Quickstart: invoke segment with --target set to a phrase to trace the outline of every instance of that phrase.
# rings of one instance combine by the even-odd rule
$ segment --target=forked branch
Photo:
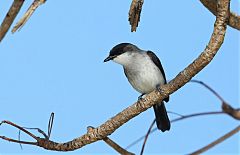
[[[210,112],[196,113],[188,115],[184,115],[176,114],[180,117],[173,120],[170,122],[172,123],[185,119],[186,119],[198,116],[210,115],[223,114],[227,114],[235,119],[240,120],[240,108],[236,109],[230,106],[215,90],[205,83],[201,81],[197,80],[191,80],[191,82],[194,82],[202,85],[207,89],[210,91],[221,101],[222,105],[222,111]],[[140,155],[142,155],[144,151],[145,146],[148,138],[150,134],[157,130],[157,128],[155,128],[152,130],[155,119],[152,124],[150,126],[148,130],[146,135],[141,137],[135,141],[126,148],[128,148],[134,145],[138,142],[144,139],[144,140],[141,151]],[[212,147],[204,147],[204,151],[213,147],[212,145],[213,144],[208,144],[212,146]],[[199,153],[199,151],[196,151],[196,153]],[[226,139],[222,139],[222,141]],[[215,146],[217,144],[213,145]],[[177,113],[173,113],[175,114]],[[212,142],[214,143],[216,142]],[[201,149],[200,150],[201,152]]]
[[[240,16],[235,13],[231,12],[230,12],[228,24],[230,26],[233,28],[240,30]],[[212,13],[215,15],[217,15],[217,1],[219,0],[200,0],[203,5]]]
[[[114,132],[117,129],[125,123],[136,116],[154,105],[154,104],[159,103],[165,98],[176,91],[183,86],[188,82],[199,72],[207,65],[209,64],[221,46],[223,42],[226,30],[226,26],[228,21],[229,13],[229,0],[219,0],[217,7],[217,13],[216,20],[214,26],[214,30],[210,40],[207,46],[197,59],[195,60],[187,67],[182,71],[172,80],[167,84],[160,87],[162,91],[160,92],[156,90],[147,95],[144,99],[133,104],[95,129],[93,129],[82,136],[65,143],[59,143],[51,141],[46,139],[40,138],[37,139],[37,146],[42,147],[49,150],[64,151],[70,151],[78,149],[86,145],[94,142],[103,139]]]

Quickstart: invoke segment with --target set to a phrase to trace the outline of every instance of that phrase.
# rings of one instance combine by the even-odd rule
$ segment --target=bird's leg
[[[138,97],[138,100],[142,100],[143,98],[142,97],[146,94],[144,93],[142,94]]]

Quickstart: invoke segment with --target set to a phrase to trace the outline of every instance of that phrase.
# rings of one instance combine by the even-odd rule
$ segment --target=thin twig
[[[189,82],[194,82],[202,85],[210,91],[220,100],[221,100],[222,103],[226,103],[224,99],[213,89],[208,85],[202,81],[196,80],[192,80]]]
[[[180,120],[192,117],[204,115],[217,114],[224,114],[224,113],[229,115],[238,120],[240,120],[240,109],[235,109],[233,108],[228,104],[226,102],[215,90],[205,83],[201,81],[197,80],[192,80],[189,82],[193,82],[198,83],[202,85],[207,89],[211,91],[222,103],[222,110],[224,111],[214,112],[208,112],[193,114],[185,116],[174,112],[169,112],[167,113],[172,113],[177,115],[181,117],[175,119],[171,121],[172,123],[176,121],[180,121]],[[128,148],[134,145],[140,141],[144,138],[145,138],[145,140],[143,141],[146,141],[146,138],[149,135],[146,135],[141,137],[132,143],[128,146],[126,147]],[[147,133],[150,134],[156,131],[157,128],[155,128],[150,132]],[[150,125],[149,129],[152,128]]]
[[[212,112],[206,112],[191,114],[187,115],[183,115],[178,118],[171,120],[171,124],[172,123],[182,120],[191,118],[196,117],[210,115],[222,114],[226,114],[225,112],[221,111],[214,111]],[[140,137],[139,138],[127,146],[125,149],[128,149],[135,145],[142,140],[145,139],[146,135]],[[153,133],[153,132],[157,131],[157,128],[155,128],[151,130],[149,134]]]
[[[233,117],[235,119],[240,120],[240,110],[239,108],[237,109],[234,108],[223,99],[224,98],[220,96],[215,90],[205,83],[201,81],[197,80],[192,80],[189,82],[193,82],[198,83],[202,85],[213,93],[222,103],[222,109],[225,113],[229,114],[229,116]]]
[[[48,128],[48,134],[47,134],[42,130],[39,128],[27,127],[23,127],[21,128],[32,130],[36,130],[40,133],[46,138],[44,139],[48,139],[49,141],[51,133],[53,125],[54,115],[54,113],[52,112],[49,119]],[[21,131],[20,129],[19,131]]]
[[[20,141],[21,134],[21,130],[19,130],[18,135],[18,141]],[[23,149],[22,145],[23,144],[19,143],[21,149]]]
[[[240,128],[240,125],[238,126],[226,134],[216,140],[204,147],[192,153],[189,154],[192,155],[197,155],[202,153],[210,149],[218,144],[222,142],[228,138],[232,136],[238,132],[239,132]]]
[[[40,128],[26,127],[22,127],[22,128],[30,130],[36,130],[40,133],[46,138],[44,139],[48,139],[48,137],[46,133],[42,130]]]
[[[192,114],[180,117],[172,120],[171,123],[172,123],[185,119],[193,117],[201,116],[208,115],[223,114],[227,114],[225,112],[221,111],[216,111],[214,112],[205,112]]]
[[[144,150],[148,137],[149,136],[154,125],[156,121],[156,119],[154,119],[154,120],[151,124],[145,136],[145,137],[142,147],[140,154],[141,155],[143,155]]]
[[[39,138],[33,134],[22,127],[12,122],[5,120],[1,122],[0,125],[4,124],[8,124],[15,127],[24,132],[36,140]]]
[[[54,113],[52,112],[49,119],[48,128],[48,139],[50,139],[51,132],[52,130],[54,117]]]
[[[182,115],[176,112],[171,111],[167,111],[168,114],[173,114],[181,117],[185,115]]]
[[[11,7],[10,8],[0,27],[0,43],[4,37],[9,29],[15,18],[19,12],[24,2],[24,0],[14,0]]]
[[[12,139],[4,136],[0,136],[0,138],[10,142],[13,142],[23,144],[36,145],[37,145],[37,142],[33,142],[23,141]]]
[[[39,147],[42,147],[49,150],[64,151],[70,151],[78,149],[86,145],[103,139],[111,134],[120,127],[131,119],[150,108],[155,104],[161,102],[165,98],[179,89],[192,79],[191,78],[197,74],[205,67],[209,64],[216,54],[221,46],[223,42],[225,36],[226,30],[226,24],[228,20],[229,16],[229,8],[230,0],[218,0],[218,11],[216,20],[214,26],[214,30],[208,44],[202,53],[188,66],[182,71],[172,80],[167,84],[160,86],[161,92],[155,90],[147,95],[146,96],[144,101],[139,101],[130,106],[98,127],[94,129],[90,132],[88,132],[80,137],[74,139],[68,142],[63,143],[59,143],[51,141],[46,139],[38,138],[37,142]]]
[[[27,11],[24,15],[19,21],[20,22],[16,22],[18,23],[13,27],[12,32],[12,33],[16,32],[16,31],[21,29],[28,20],[32,15],[37,8],[42,4],[46,2],[46,0],[34,0],[34,1],[28,9]]]
[[[0,123],[0,127],[3,124],[7,124],[17,128],[19,129],[18,138],[18,140],[17,140],[3,136],[0,136],[0,138],[11,142],[19,143],[21,148],[22,148],[22,145],[20,144],[25,144],[38,145],[39,141],[43,141],[45,138],[45,140],[49,140],[50,137],[53,124],[54,117],[54,113],[52,111],[50,118],[49,117],[48,130],[48,135],[43,131],[41,129],[37,128],[22,127],[12,122],[8,121],[5,120]],[[22,141],[20,139],[20,135],[21,131],[25,132],[28,135],[35,139],[38,142],[34,142]],[[36,136],[32,133],[26,130],[26,129],[35,130],[36,130],[40,133],[45,137],[44,139]]]

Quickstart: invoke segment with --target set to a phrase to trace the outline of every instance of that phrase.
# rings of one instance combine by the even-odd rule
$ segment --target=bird
[[[158,57],[151,51],[147,50],[143,50],[139,48],[135,45],[130,43],[120,43],[112,48],[109,53],[109,56],[103,61],[105,62],[112,61],[119,64],[123,66],[124,73],[132,87],[141,94],[138,99],[142,99],[143,96],[155,90],[155,89],[159,90],[159,86],[167,83],[164,71],[160,61]],[[155,114],[157,128],[163,132],[170,130],[170,123],[165,106],[163,101],[168,102],[170,97],[168,96],[160,103],[153,105],[153,107]]]

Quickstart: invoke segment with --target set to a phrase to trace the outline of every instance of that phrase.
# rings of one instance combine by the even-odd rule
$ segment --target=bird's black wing
[[[166,84],[167,83],[165,73],[162,66],[160,61],[158,57],[151,51],[147,51],[147,55],[151,58],[154,63],[160,70],[163,76],[164,80],[164,84]],[[170,97],[168,97],[163,100],[167,102],[168,102],[169,98]]]
[[[147,55],[151,58],[154,63],[160,70],[164,78],[165,83],[166,85],[166,80],[165,73],[162,66],[160,61],[158,57],[151,51],[147,51]]]

